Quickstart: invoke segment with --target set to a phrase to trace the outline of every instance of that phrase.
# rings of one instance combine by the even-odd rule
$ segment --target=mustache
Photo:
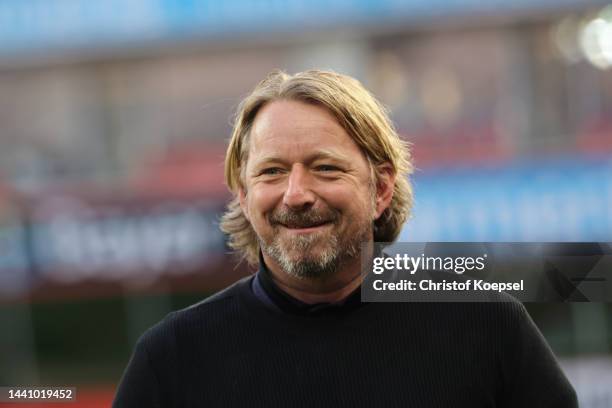
[[[318,210],[308,209],[310,210],[296,211],[285,208],[273,212],[269,217],[269,221],[272,225],[279,224],[292,228],[305,228],[312,227],[327,223],[335,223],[340,217],[339,211],[331,209]]]

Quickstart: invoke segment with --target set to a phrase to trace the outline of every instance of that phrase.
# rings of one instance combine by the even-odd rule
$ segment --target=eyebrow
[[[323,149],[317,151],[310,155],[305,158],[304,163],[309,164],[318,160],[330,160],[342,162],[347,164],[351,162],[348,157],[332,150]],[[259,158],[255,161],[255,167],[263,165],[267,163],[278,163],[287,164],[287,161],[277,156],[273,155],[264,155],[263,157]]]

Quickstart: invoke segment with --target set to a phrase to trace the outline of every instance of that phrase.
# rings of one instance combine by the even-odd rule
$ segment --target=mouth
[[[322,222],[314,224],[303,225],[295,224],[280,224],[282,227],[291,233],[300,234],[316,232],[321,230],[333,224],[331,223],[333,222],[328,221]]]

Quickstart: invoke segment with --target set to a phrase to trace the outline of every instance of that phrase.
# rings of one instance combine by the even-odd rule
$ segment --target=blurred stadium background
[[[168,0],[101,1],[72,0],[0,0],[0,385],[77,385],[79,402],[68,406],[108,406],[138,335],[170,311],[190,305],[249,272],[229,255],[217,223],[228,197],[222,178],[223,156],[236,103],[268,72],[277,67],[293,72],[314,67],[334,69],[357,77],[387,105],[402,136],[414,143],[416,199],[415,215],[402,232],[402,241],[612,241],[612,8],[597,0],[454,0],[260,1]],[[612,407],[612,306],[608,304],[527,304],[579,393],[582,407]]]

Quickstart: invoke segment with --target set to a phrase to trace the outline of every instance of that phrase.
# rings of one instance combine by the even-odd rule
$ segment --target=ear
[[[392,165],[387,162],[377,166],[379,177],[376,184],[376,199],[375,218],[377,220],[390,205],[393,197],[396,175]]]
[[[250,221],[250,217],[248,209],[247,197],[247,193],[245,189],[243,187],[239,187],[238,192],[239,203],[243,213],[248,221]]]

